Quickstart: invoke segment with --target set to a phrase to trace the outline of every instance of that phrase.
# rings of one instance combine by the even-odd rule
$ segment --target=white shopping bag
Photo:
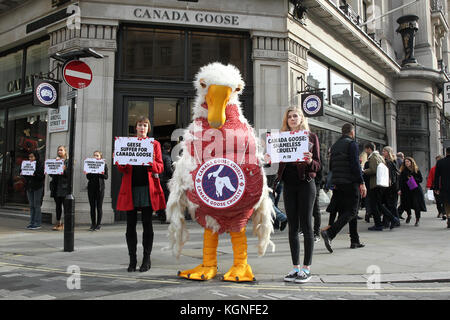
[[[428,190],[427,193],[427,199],[431,201],[435,201],[434,193],[433,190]]]

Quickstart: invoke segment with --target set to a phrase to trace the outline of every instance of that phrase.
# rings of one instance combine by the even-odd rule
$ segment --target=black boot
[[[139,270],[141,272],[145,272],[149,270],[150,270],[151,266],[150,255],[144,254],[143,260]]]
[[[137,260],[136,256],[130,256],[130,260],[129,265],[127,271],[130,272],[135,272],[136,270]]]

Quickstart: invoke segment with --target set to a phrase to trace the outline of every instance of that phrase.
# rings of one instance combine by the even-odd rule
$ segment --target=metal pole
[[[64,214],[64,252],[70,252],[74,251],[74,231],[75,209],[75,199],[73,195],[73,174],[74,152],[74,142],[76,123],[76,95],[71,99],[70,124],[69,153],[69,157],[68,166],[67,170],[69,171],[68,183],[69,187],[69,193],[65,199],[67,210]]]

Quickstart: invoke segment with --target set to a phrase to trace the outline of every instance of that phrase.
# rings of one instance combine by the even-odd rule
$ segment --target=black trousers
[[[102,216],[102,207],[104,196],[104,191],[90,190],[88,190],[88,195],[90,206],[90,210],[91,222],[93,226],[97,226],[101,224]],[[97,214],[96,216],[96,212],[97,210]]]
[[[154,235],[152,223],[152,207],[143,207],[142,210],[142,214],[143,236],[142,235],[143,252],[144,256],[150,256],[152,249]],[[137,209],[127,212],[127,221],[126,238],[129,255],[131,257],[136,257],[137,245],[137,233],[136,229],[137,223]]]
[[[335,206],[336,210],[339,214],[337,219],[327,231],[330,238],[333,240],[346,224],[349,223],[351,243],[359,243],[359,236],[357,230],[357,218],[360,198],[359,187],[359,183],[353,183],[351,184],[337,185],[333,192],[332,201],[335,201]]]
[[[300,244],[299,237],[299,232],[302,231],[304,239],[304,259],[303,264],[307,266],[311,265],[314,246],[314,238],[311,220],[312,220],[312,214],[316,193],[316,189],[314,180],[309,181],[311,182],[300,181],[298,185],[292,185],[284,184],[284,188],[283,195],[289,229],[289,241],[293,265],[299,265]]]
[[[314,221],[313,227],[314,235],[316,236],[320,236],[321,216],[319,204],[320,186],[321,185],[316,184],[316,193],[313,211],[313,215]]]
[[[445,206],[440,194],[438,195],[434,190],[433,193],[435,198],[436,204],[437,209],[439,214],[441,214],[445,215],[446,213]]]
[[[384,215],[384,218],[392,222],[396,219],[394,215],[385,205],[383,199],[383,193],[388,190],[378,187],[368,190],[368,197],[369,201],[370,211],[374,218],[375,226],[382,227],[383,225],[381,218],[382,215]]]
[[[61,220],[62,213],[62,209],[64,206],[64,213],[68,212],[68,208],[67,203],[65,200],[65,196],[63,197],[55,197],[54,200],[56,204],[56,220],[59,221]]]

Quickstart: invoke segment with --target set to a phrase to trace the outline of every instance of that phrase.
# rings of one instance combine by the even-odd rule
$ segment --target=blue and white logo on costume
[[[39,101],[43,104],[47,105],[51,105],[55,102],[57,98],[57,94],[56,90],[51,84],[44,82],[43,82],[36,87],[36,96]]]
[[[229,208],[240,200],[245,190],[245,177],[241,168],[234,162],[228,159],[222,158],[215,158],[204,163],[199,169],[196,175],[195,182],[195,189],[200,199],[207,205],[216,208]]]
[[[310,95],[304,100],[303,105],[303,111],[309,115],[313,115],[320,111],[322,104],[320,97],[319,97],[316,95]]]

